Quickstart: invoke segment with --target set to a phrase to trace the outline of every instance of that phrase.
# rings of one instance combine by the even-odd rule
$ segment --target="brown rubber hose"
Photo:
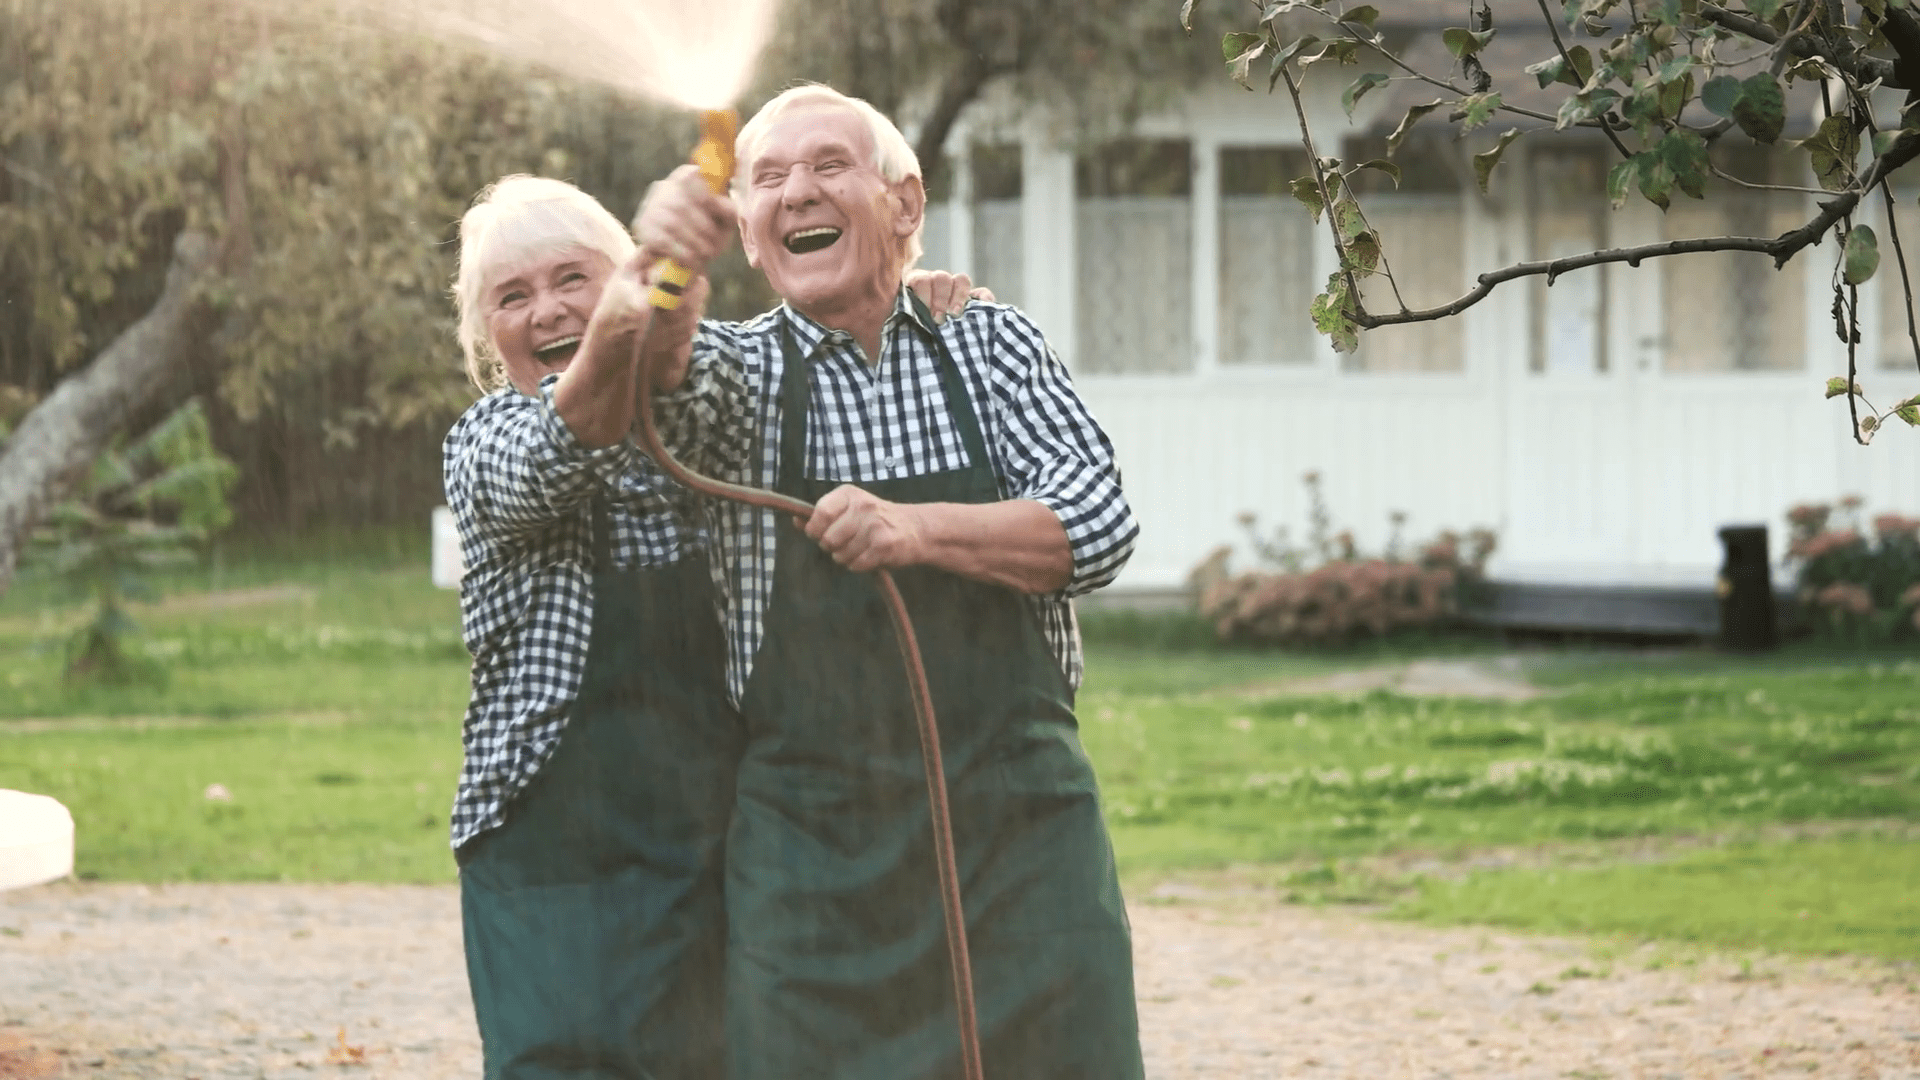
[[[885,599],[906,672],[918,725],[930,805],[941,896],[953,976],[964,1080],[983,1080],[970,961],[938,727],[922,659],[904,600],[890,572],[881,568],[873,574]],[[658,436],[653,415],[651,374],[644,363],[641,341],[636,337],[634,352],[639,387],[637,398],[642,449],[679,483],[698,493],[808,519],[814,506],[803,500],[775,492],[712,479],[689,470],[670,454]]]

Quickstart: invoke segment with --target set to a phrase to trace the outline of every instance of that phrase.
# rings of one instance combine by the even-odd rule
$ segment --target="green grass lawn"
[[[1289,654],[1198,649],[1191,629],[1089,619],[1089,679],[1078,704],[1085,742],[1098,767],[1122,869],[1132,881],[1253,865],[1329,898],[1368,860],[1450,865],[1488,847],[1535,852],[1528,864],[1500,871],[1364,883],[1350,894],[1395,899],[1403,917],[1644,935],[1738,945],[1914,957],[1920,850],[1908,825],[1920,821],[1920,658],[1794,647],[1764,660],[1685,652],[1539,652],[1528,669],[1555,694],[1524,704],[1409,699],[1383,692],[1355,699],[1274,695],[1273,681],[1429,655],[1487,656],[1497,644],[1449,638],[1336,653]],[[32,581],[0,602],[0,785],[54,794],[76,813],[81,875],[106,880],[452,880],[445,824],[458,768],[467,669],[454,594],[430,587],[421,551],[378,538],[344,539],[291,554],[269,548],[232,552],[218,573],[175,577],[164,602],[138,613],[142,648],[170,672],[164,685],[76,690],[61,684],[58,642],[80,613]],[[1553,853],[1686,837],[1748,838],[1754,842],[1590,866],[1557,865]],[[1893,824],[1877,834],[1753,840],[1800,824]]]

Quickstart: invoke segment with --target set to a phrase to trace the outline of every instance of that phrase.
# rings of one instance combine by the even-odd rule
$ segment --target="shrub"
[[[1484,567],[1497,542],[1492,531],[1478,528],[1464,535],[1447,530],[1418,548],[1412,560],[1402,557],[1401,531],[1406,515],[1395,512],[1391,537],[1383,554],[1371,557],[1360,552],[1350,531],[1334,532],[1316,471],[1304,475],[1310,502],[1308,538],[1305,546],[1294,546],[1284,525],[1263,537],[1254,514],[1240,516],[1254,553],[1270,569],[1235,575],[1228,568],[1230,548],[1217,550],[1191,575],[1201,612],[1221,639],[1282,644],[1343,644],[1365,635],[1380,637],[1402,628],[1435,626],[1451,620],[1484,583]]]
[[[1787,514],[1790,538],[1786,561],[1796,572],[1796,596],[1809,623],[1818,635],[1859,642],[1886,641],[1920,634],[1920,519],[1887,513],[1873,517],[1870,530],[1860,523],[1862,500],[1851,495],[1835,504],[1815,503],[1793,507]]]

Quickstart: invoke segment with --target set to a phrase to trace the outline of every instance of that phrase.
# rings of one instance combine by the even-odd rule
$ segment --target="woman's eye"
[[[499,307],[505,309],[515,307],[527,300],[527,294],[516,290],[502,295],[499,300]]]
[[[572,271],[563,275],[560,283],[564,286],[577,285],[586,282],[588,279],[586,274],[578,271]]]

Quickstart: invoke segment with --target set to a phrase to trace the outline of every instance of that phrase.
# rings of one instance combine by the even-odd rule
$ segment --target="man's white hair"
[[[617,267],[631,258],[636,245],[624,226],[593,197],[564,181],[518,174],[505,177],[482,190],[461,220],[459,266],[451,292],[459,317],[457,332],[471,381],[485,393],[505,385],[505,373],[487,328],[483,305],[485,289],[501,272],[515,270],[529,262],[576,248],[602,253]]]
[[[787,89],[763,105],[737,134],[735,153],[738,164],[733,181],[733,192],[736,204],[744,207],[750,185],[750,169],[771,124],[788,112],[810,108],[835,108],[853,112],[867,127],[874,146],[874,165],[890,185],[910,176],[925,183],[917,155],[900,130],[887,117],[864,100],[848,96],[824,84],[803,83]],[[905,269],[914,267],[923,253],[922,234],[926,218],[923,211],[921,224],[907,240]]]

